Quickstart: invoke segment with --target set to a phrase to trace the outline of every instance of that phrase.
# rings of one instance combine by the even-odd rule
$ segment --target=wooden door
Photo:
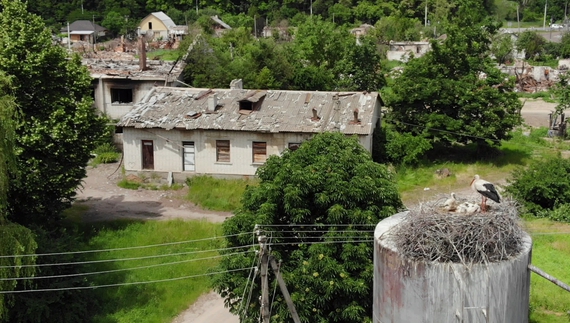
[[[150,169],[150,170],[154,169],[154,156],[153,141],[151,140],[142,140],[142,168],[145,169]]]
[[[195,171],[195,147],[194,142],[183,142],[183,161],[184,171]]]

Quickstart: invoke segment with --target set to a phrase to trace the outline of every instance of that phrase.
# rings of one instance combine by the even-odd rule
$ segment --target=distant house
[[[154,12],[150,14],[141,21],[138,27],[139,34],[144,35],[151,39],[156,40],[167,40],[176,37],[180,37],[188,33],[188,29],[187,26],[182,26],[176,25],[172,19],[167,15],[161,11],[159,12]]]
[[[284,40],[292,40],[293,36],[291,30],[295,27],[276,27],[264,26],[261,33],[261,36],[267,38],[271,37],[278,36],[279,39]]]
[[[350,30],[351,34],[353,34],[357,39],[361,36],[367,35],[369,31],[375,27],[369,24],[363,24],[358,27],[354,28]]]
[[[230,30],[233,28],[227,24],[220,19],[217,15],[209,17],[211,18],[213,22],[212,25],[214,32],[217,36],[219,36],[228,30]]]
[[[98,37],[104,37],[106,33],[107,29],[88,20],[77,20],[69,25],[69,29],[65,27],[60,30],[62,33],[66,33],[69,31],[69,37],[71,42],[77,42],[81,41],[90,43],[94,43]]]
[[[388,60],[396,60],[405,62],[411,58],[409,57],[420,57],[429,51],[431,47],[429,41],[406,41],[400,42],[390,41],[390,48],[387,53]]]
[[[378,93],[348,92],[321,92],[265,90],[246,90],[238,87],[230,89],[209,89],[156,87],[116,124],[123,129],[124,166],[127,172],[149,171],[165,173],[172,172],[175,179],[181,179],[194,174],[206,174],[225,177],[254,175],[259,166],[263,165],[269,156],[281,154],[286,148],[294,149],[319,132],[338,131],[348,135],[356,135],[363,146],[368,150],[372,150],[372,135],[380,117],[380,101]]]

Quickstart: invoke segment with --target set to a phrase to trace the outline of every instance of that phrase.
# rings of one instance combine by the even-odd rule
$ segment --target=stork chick
[[[486,203],[487,199],[490,199],[497,203],[500,203],[501,197],[497,191],[495,185],[485,180],[481,179],[479,175],[475,175],[471,183],[471,188],[482,196],[481,210],[484,212],[487,210]]]

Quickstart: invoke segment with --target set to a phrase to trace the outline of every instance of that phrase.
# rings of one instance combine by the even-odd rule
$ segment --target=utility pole
[[[275,274],[287,305],[290,312],[295,323],[301,323],[300,319],[291,298],[285,283],[280,273],[280,266],[278,266],[273,256],[269,256],[269,260],[272,268]]]
[[[517,3],[517,17],[518,31],[519,35],[521,31],[520,30],[520,26],[519,11],[519,6]]]
[[[261,307],[261,323],[269,323],[270,316],[269,303],[269,295],[268,272],[269,254],[267,244],[267,236],[259,236],[258,239],[261,249],[260,255],[261,259],[260,266],[261,287],[262,291],[260,309]]]
[[[198,16],[198,0],[196,0],[196,13]]]
[[[425,5],[424,20],[424,26],[427,27],[427,21],[428,9],[428,5],[427,0],[426,1]]]
[[[310,5],[310,15],[312,18],[313,12],[313,1],[311,0]]]
[[[546,0],[546,2],[544,4],[544,20],[542,22],[542,28],[546,28],[546,7],[548,7],[548,0]]]
[[[70,26],[68,21],[67,23],[67,39],[68,51],[71,51],[71,45],[70,30]]]

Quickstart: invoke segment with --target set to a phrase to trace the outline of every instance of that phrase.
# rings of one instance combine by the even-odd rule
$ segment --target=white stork
[[[475,191],[482,195],[482,200],[481,209],[484,213],[486,210],[486,203],[487,197],[495,202],[500,203],[501,197],[497,191],[494,184],[482,179],[480,179],[479,175],[475,175],[471,183],[471,188]]]

